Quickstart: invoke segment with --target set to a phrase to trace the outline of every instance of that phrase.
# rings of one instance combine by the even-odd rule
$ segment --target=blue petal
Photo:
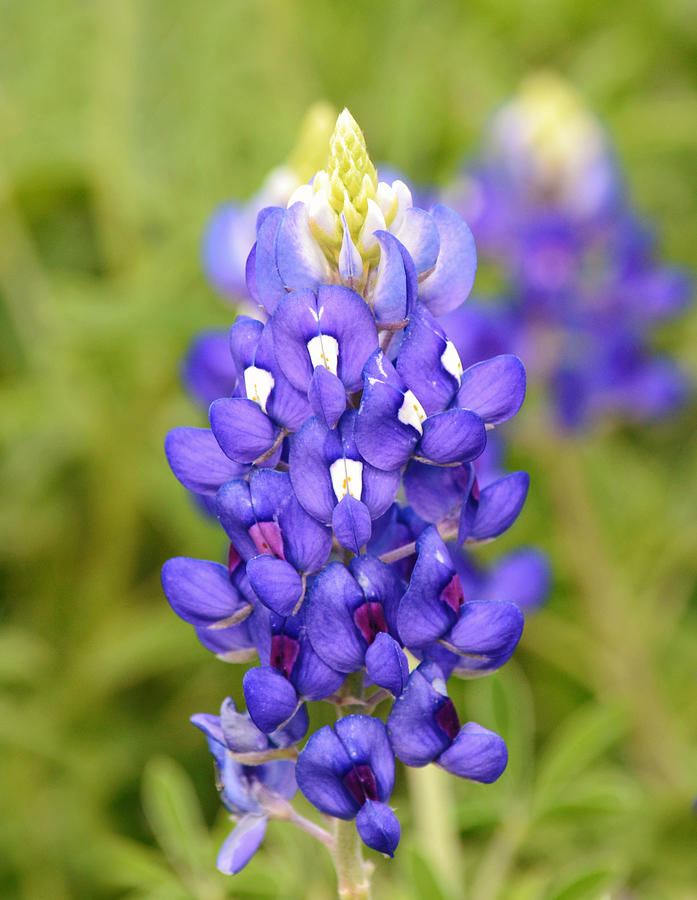
[[[245,620],[235,625],[221,628],[212,628],[204,626],[198,626],[194,629],[199,640],[204,647],[218,656],[224,662],[247,662],[254,658],[256,652],[249,630],[249,619]]]
[[[249,533],[249,529],[256,523],[256,517],[251,498],[249,484],[241,479],[234,479],[221,486],[216,496],[216,513],[226,533],[237,551],[245,561],[257,555],[259,551]]]
[[[551,574],[549,561],[543,553],[533,548],[521,548],[500,559],[489,572],[478,598],[489,602],[506,600],[514,603],[526,613],[537,609],[545,603],[550,587]]]
[[[486,431],[484,423],[478,415],[470,410],[454,408],[427,418],[423,424],[423,435],[419,444],[418,452],[426,458],[440,464],[457,463],[464,463],[476,458],[482,453],[486,445]]]
[[[408,277],[400,242],[387,231],[379,230],[373,233],[382,248],[371,298],[375,317],[381,325],[400,323],[406,319],[409,311],[409,296]],[[412,269],[414,264],[409,257]]]
[[[291,438],[289,460],[291,482],[298,500],[303,508],[312,516],[323,524],[331,523],[333,511],[336,502],[329,471],[329,465],[343,455],[341,443],[336,431],[329,430],[314,416]]]
[[[498,779],[505,769],[508,759],[506,744],[499,735],[470,721],[464,725],[450,747],[445,750],[437,760],[438,764],[453,774],[469,780],[488,784]]]
[[[203,239],[203,264],[206,276],[215,289],[226,298],[243,297],[246,293],[245,276],[245,264],[250,248],[255,241],[254,220],[244,210],[230,203],[218,208],[209,221]]]
[[[232,618],[242,619],[251,609],[231,583],[227,568],[218,563],[185,557],[177,557],[167,561],[162,568],[162,582],[164,591],[170,604],[177,615],[194,625],[212,626]]]
[[[438,229],[440,241],[440,250],[435,268],[424,280],[419,287],[419,299],[430,311],[434,316],[441,316],[457,308],[467,299],[473,285],[477,264],[476,250],[472,234],[466,223],[453,210],[441,205],[436,205],[431,208],[430,214]]]
[[[227,331],[207,331],[198,335],[191,344],[182,365],[182,375],[189,392],[197,403],[205,409],[217,398],[232,395],[240,374],[231,357]]]
[[[308,209],[304,203],[297,202],[286,210],[280,225],[276,242],[276,261],[281,278],[285,287],[292,290],[306,288],[315,289],[322,283],[327,281],[329,276],[329,267],[322,251],[310,231]]]
[[[296,766],[296,776],[299,788],[310,803],[323,813],[345,820],[354,818],[358,810],[358,805],[343,784],[343,778],[353,765],[345,747],[331,727],[327,725],[319,729],[309,740],[299,757]]]
[[[474,478],[474,472],[471,463],[455,467],[440,467],[411,460],[404,474],[404,485],[407,501],[416,513],[428,522],[437,523],[450,514],[455,514],[463,500],[469,495]]]
[[[256,351],[264,329],[263,323],[257,319],[243,315],[237,318],[229,330],[228,339],[228,351],[240,375],[249,366],[254,364]]]
[[[416,543],[417,558],[408,588],[401,601],[397,616],[398,629],[402,641],[407,647],[421,648],[439,639],[452,627],[456,620],[456,614],[450,606],[440,600],[441,593],[452,579],[455,573],[447,549],[434,525],[425,530]]]
[[[370,512],[366,505],[347,493],[334,508],[332,518],[332,526],[335,537],[342,546],[356,554],[360,553],[362,547],[367,543],[370,538],[372,526]]]
[[[405,210],[404,220],[397,231],[395,236],[406,248],[414,263],[415,269],[418,275],[433,269],[439,256],[440,242],[439,229],[433,216],[424,210],[417,207],[411,207]]]
[[[248,814],[242,818],[224,842],[218,855],[216,864],[219,871],[227,875],[237,874],[246,866],[257,851],[263,841],[266,831],[267,817]]]
[[[315,650],[327,664],[336,670],[345,673],[357,671],[364,665],[365,644],[353,619],[354,610],[363,602],[363,594],[355,580],[343,564],[335,561],[325,568],[314,581],[308,595],[305,615],[309,638]]]
[[[434,663],[422,663],[410,676],[405,690],[396,700],[387,721],[388,732],[392,746],[398,758],[407,765],[418,767],[426,765],[434,760],[449,746],[451,739],[438,724],[436,717],[445,702],[445,683],[440,670]]]
[[[346,390],[340,379],[323,366],[317,366],[313,374],[308,391],[308,398],[313,412],[321,422],[329,428],[333,428],[346,408]]]
[[[169,432],[165,441],[165,451],[168,462],[175,476],[185,487],[199,494],[214,496],[221,484],[246,474],[247,466],[234,461],[224,454],[219,444],[210,429],[186,427],[176,427]]]
[[[514,603],[504,602],[469,601],[462,605],[458,621],[444,638],[445,645],[450,649],[473,659],[459,663],[458,668],[463,667],[475,674],[484,674],[500,667],[509,659],[518,643],[523,630],[524,619],[521,611]]]
[[[392,857],[401,837],[401,829],[399,821],[391,808],[384,803],[367,800],[356,816],[356,827],[364,843],[371,848]]]
[[[488,424],[498,424],[507,420],[517,413],[521,406],[525,396],[526,384],[526,375],[522,362],[515,356],[506,354],[479,363],[467,369],[463,375],[456,403],[458,407],[470,409],[476,412]]]
[[[299,654],[293,668],[292,680],[300,696],[311,701],[322,700],[334,693],[344,682],[345,676],[326,664],[323,660],[315,651],[305,629],[299,634]]]
[[[398,353],[396,368],[401,377],[418,398],[428,416],[446,409],[450,404],[460,384],[459,376],[454,375],[443,366],[442,358],[447,346],[447,338],[442,328],[425,307],[418,303],[409,320]]]
[[[276,259],[276,241],[286,211],[280,207],[272,207],[260,212],[257,222],[257,240],[247,265],[247,285],[251,295],[271,315],[278,303],[286,293],[282,278],[279,272]],[[250,274],[253,260],[253,284]]]
[[[337,721],[334,727],[354,766],[365,764],[370,766],[376,780],[377,794],[380,801],[388,800],[394,787],[395,771],[395,760],[385,724],[381,720],[364,715],[349,715]]]
[[[377,634],[373,642],[368,648],[365,656],[365,660],[368,677],[377,685],[384,688],[397,697],[404,691],[409,675],[409,668],[407,658],[398,643],[388,634],[382,632]]]
[[[482,490],[474,519],[469,531],[469,537],[474,540],[487,540],[498,536],[512,525],[523,507],[529,487],[529,475],[525,472],[514,472],[491,484]]]
[[[227,697],[221,706],[220,723],[226,747],[233,752],[238,753],[266,750],[269,746],[269,739],[254,724],[247,713],[241,713],[237,711],[234,701]]]
[[[291,615],[303,596],[304,590],[303,582],[295,568],[286,561],[267,555],[259,555],[247,562],[246,570],[253,589],[261,601],[278,615],[285,616]]]
[[[293,492],[278,510],[277,519],[284,540],[286,560],[299,571],[308,573],[317,571],[324,565],[331,551],[332,538],[330,529],[322,525],[304,510]],[[290,480],[288,474],[283,474]]]
[[[227,456],[240,463],[252,463],[270,449],[277,435],[277,430],[269,418],[262,410],[258,404],[248,399],[236,398],[225,398],[214,401],[209,410],[211,427],[216,439]]]
[[[268,734],[278,729],[294,715],[299,705],[299,701],[294,686],[275,669],[269,666],[249,669],[243,679],[244,694],[250,716],[259,729]]]

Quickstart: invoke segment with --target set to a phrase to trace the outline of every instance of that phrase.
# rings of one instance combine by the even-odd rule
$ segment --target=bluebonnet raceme
[[[418,208],[403,181],[379,182],[356,123],[345,110],[336,122],[327,167],[290,197],[288,205],[262,208],[246,265],[248,293],[259,303],[261,319],[240,316],[229,331],[227,364],[218,365],[220,347],[188,357],[188,375],[202,402],[210,399],[210,429],[177,427],[167,436],[166,453],[175,476],[214,510],[230,542],[227,564],[178,556],[163,567],[163,587],[174,612],[194,627],[201,642],[224,661],[256,661],[242,679],[247,714],[226,701],[220,716],[193,717],[206,734],[218,768],[223,801],[240,822],[220,853],[221,869],[238,872],[260,844],[269,817],[298,821],[287,807],[293,785],[285,770],[297,758],[297,785],[316,809],[339,820],[353,820],[366,845],[392,856],[401,830],[390,805],[396,755],[409,765],[435,763],[471,781],[492,782],[506,767],[503,739],[473,722],[462,727],[444,686],[449,675],[480,676],[499,668],[512,654],[524,628],[521,607],[534,608],[545,596],[548,575],[544,559],[534,550],[518,551],[487,572],[474,565],[463,547],[495,538],[514,523],[528,492],[527,474],[502,474],[485,452],[493,428],[516,414],[525,395],[525,372],[519,359],[506,353],[465,368],[441,318],[466,301],[477,268],[474,243],[466,223],[448,207]],[[313,734],[300,752],[296,745],[307,729],[307,702],[332,702],[341,718]],[[373,714],[382,702],[392,704],[386,725]]]
[[[546,387],[558,421],[564,427],[579,428],[602,416],[646,421],[673,411],[684,400],[688,380],[673,360],[652,350],[651,333],[655,326],[679,313],[691,297],[691,282],[684,271],[659,261],[653,236],[633,209],[606,133],[567,84],[546,72],[527,79],[519,93],[493,116],[478,162],[468,166],[445,194],[472,225],[480,254],[504,275],[501,297],[472,303],[446,317],[444,323],[465,362],[481,358],[480,354],[514,351],[523,359],[532,377]]]

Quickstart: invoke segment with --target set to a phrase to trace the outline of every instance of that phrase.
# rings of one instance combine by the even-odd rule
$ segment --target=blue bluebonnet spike
[[[388,855],[393,855],[400,838],[399,822],[387,805],[393,788],[395,771],[394,755],[383,722],[367,716],[351,715],[337,721],[334,727],[325,726],[312,736],[298,758],[296,775],[299,787],[308,800],[322,812],[345,820],[356,819],[357,828],[364,842],[370,847]]]
[[[508,758],[505,743],[497,734],[472,722],[461,725],[456,709],[448,696],[442,670],[434,662],[424,662],[411,673],[405,692],[395,701],[387,722],[388,731],[395,754],[406,764],[419,767],[434,762],[452,773],[469,780],[487,783],[495,781],[504,771]]]

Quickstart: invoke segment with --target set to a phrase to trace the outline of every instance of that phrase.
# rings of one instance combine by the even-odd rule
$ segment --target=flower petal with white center
[[[307,349],[312,363],[313,369],[319,366],[323,366],[336,376],[338,363],[339,349],[338,341],[332,335],[320,334],[312,338],[307,344]]]
[[[454,344],[448,339],[445,349],[440,357],[441,363],[444,369],[460,382],[463,372],[463,366],[460,357]]]
[[[398,417],[399,421],[414,428],[421,434],[423,434],[422,422],[426,419],[426,414],[421,404],[415,395],[410,389],[404,392],[404,400],[398,412]]]
[[[360,500],[362,491],[363,465],[362,461],[341,457],[330,465],[329,469],[333,490],[339,502],[347,493],[356,499]]]
[[[264,369],[254,366],[250,366],[245,369],[243,374],[245,386],[245,391],[247,398],[259,404],[262,410],[266,413],[268,399],[275,382],[271,373]]]

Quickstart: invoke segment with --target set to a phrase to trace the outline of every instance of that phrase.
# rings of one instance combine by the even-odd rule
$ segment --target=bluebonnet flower
[[[524,360],[531,376],[545,385],[558,422],[566,428],[579,428],[602,416],[646,421],[674,411],[686,397],[687,378],[674,361],[652,350],[650,329],[680,312],[691,297],[691,281],[682,270],[659,262],[652,234],[633,210],[609,141],[599,122],[587,111],[569,85],[547,72],[528,78],[517,95],[493,116],[479,161],[466,169],[445,195],[471,223],[481,255],[504,275],[501,297],[487,302],[474,302],[446,316],[442,321],[465,363],[496,352],[515,352]]]
[[[227,705],[220,717],[195,717],[223,761],[278,761],[279,736],[307,720],[307,703],[323,700],[350,714],[312,735],[297,759],[297,782],[304,795],[324,814],[355,823],[362,840],[370,847],[392,856],[399,840],[400,826],[388,803],[394,782],[395,750],[408,765],[435,762],[464,777],[490,782],[504,770],[506,755],[503,739],[471,722],[462,728],[444,690],[449,675],[481,676],[503,665],[514,651],[524,624],[520,606],[539,603],[546,590],[546,569],[533,550],[507,559],[489,573],[470,562],[462,547],[495,538],[513,524],[527,496],[528,474],[500,472],[496,453],[485,453],[493,429],[516,414],[525,396],[525,372],[519,359],[507,352],[465,367],[442,319],[466,299],[475,276],[476,256],[470,230],[454,211],[441,205],[421,210],[403,181],[379,182],[358,127],[346,110],[337,121],[326,166],[289,198],[288,205],[261,209],[246,266],[248,290],[268,320],[238,317],[229,334],[229,370],[219,364],[217,343],[209,363],[194,365],[199,398],[211,399],[217,371],[227,379],[224,394],[210,402],[210,428],[175,428],[166,439],[167,456],[176,478],[212,506],[230,542],[227,565],[179,557],[164,564],[163,585],[171,606],[222,660],[256,660],[243,679],[246,715]],[[257,820],[231,840],[222,867],[232,872],[258,845],[265,827]],[[437,748],[422,728],[407,741],[408,719],[432,715],[441,730]],[[388,729],[373,713],[381,702],[394,702]],[[235,808],[260,819],[258,809],[235,799]],[[420,714],[419,702],[433,695],[436,699]],[[239,794],[239,771],[227,778]],[[250,776],[256,786],[267,777],[255,770]],[[409,659],[423,661],[410,677]],[[319,838],[338,852],[327,834]]]

